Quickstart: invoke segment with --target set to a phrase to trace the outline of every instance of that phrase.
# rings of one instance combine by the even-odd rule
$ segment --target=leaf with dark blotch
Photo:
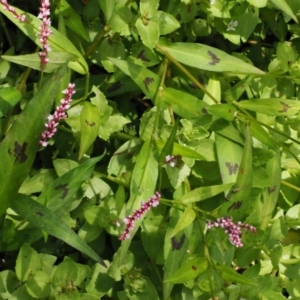
[[[119,81],[116,82],[111,85],[112,86],[108,88],[107,91],[108,92],[110,93],[118,90],[122,88],[123,83],[122,83]]]
[[[202,110],[201,110],[203,114],[207,114],[208,112],[206,108],[202,108]]]
[[[171,238],[172,250],[180,250],[184,242],[185,238],[185,234],[183,234],[178,241],[177,239],[176,241],[176,237],[173,237]]]
[[[192,269],[196,271],[197,269],[197,267],[196,266],[192,266]]]
[[[143,82],[147,91],[149,92],[149,85],[155,80],[153,78],[147,77],[143,80]]]
[[[87,125],[91,127],[95,126],[96,123],[94,122],[90,122],[86,120],[85,121],[85,122]]]
[[[272,186],[274,187],[268,187],[268,193],[270,194],[276,191],[276,185]]]
[[[234,165],[229,162],[226,162],[225,164],[228,169],[229,175],[236,174],[236,173],[238,169],[238,165],[236,162]]]
[[[61,184],[53,188],[56,190],[60,190],[60,188],[63,192],[62,196],[60,197],[63,199],[67,196],[69,189],[67,188],[67,184]]]
[[[150,62],[150,58],[149,60],[145,55],[145,50],[140,50],[142,51],[138,54],[137,58],[140,59],[145,62]]]
[[[215,65],[219,63],[220,61],[220,60],[212,51],[208,51],[208,53],[212,60],[211,61],[210,63],[209,61],[209,65]]]
[[[25,154],[28,143],[26,142],[23,143],[22,146],[16,141],[14,144],[14,148],[15,162],[24,163],[27,159],[27,155]]]
[[[284,102],[280,101],[280,103],[282,106],[282,110],[279,110],[279,112],[283,112],[281,113],[286,112],[287,112],[289,108],[293,107],[288,104]]]
[[[239,209],[242,205],[242,201],[239,201],[235,202],[229,207],[227,211],[229,212],[232,208],[234,210]]]
[[[38,216],[43,217],[44,215],[42,212],[38,211],[35,212]]]

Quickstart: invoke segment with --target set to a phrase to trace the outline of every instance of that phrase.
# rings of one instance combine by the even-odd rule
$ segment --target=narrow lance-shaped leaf
[[[208,186],[202,187],[195,189],[190,192],[187,193],[182,197],[177,201],[179,201],[185,204],[190,203],[192,203],[204,200],[214,196],[227,190],[231,188],[234,184],[235,183],[227,183],[229,184],[224,184],[212,186]]]
[[[291,8],[285,0],[271,0],[271,2],[289,16],[297,23],[298,23],[298,20],[296,16]]]
[[[80,139],[79,159],[81,159],[84,154],[92,144],[95,140],[97,138],[100,124],[100,112],[98,108],[96,106],[89,102],[84,102],[82,111],[80,115],[81,130]]]
[[[221,208],[220,213],[223,216],[231,216],[235,219],[240,220],[244,217],[249,203],[247,199],[250,194],[252,187],[253,174],[252,163],[252,137],[250,131],[250,125],[246,125],[245,134],[245,138],[246,136],[242,159],[238,170],[238,174],[235,186],[230,190],[227,196],[228,202],[224,203]]]
[[[165,39],[161,39],[159,42],[158,48],[163,50],[160,51],[165,51],[178,61],[186,65],[199,69],[212,71],[219,72],[232,72],[236,73],[259,74],[264,74],[264,72],[253,66],[216,48],[211,47],[203,44],[189,43],[168,43]]]
[[[281,168],[280,155],[278,151],[276,151],[274,157],[270,160],[267,163],[266,169],[270,179],[269,187],[264,189],[263,194],[263,203],[262,210],[261,223],[260,228],[265,231],[272,217],[273,212],[276,206],[280,189],[281,177]]]
[[[239,102],[239,106],[243,107],[242,108],[261,113],[273,116],[290,116],[294,115],[298,113],[300,109],[300,102],[295,100],[271,98],[269,99],[246,100]]]
[[[165,260],[164,273],[163,298],[165,300],[169,299],[174,283],[165,281],[167,279],[171,277],[179,268],[188,248],[192,232],[193,226],[192,224],[187,227],[183,230],[172,237],[172,234],[182,214],[182,212],[176,209],[172,209],[170,212],[170,220],[167,231],[165,236],[164,249],[164,256]]]
[[[63,66],[52,76],[45,83],[41,89],[26,106],[23,111],[16,120],[5,137],[0,146],[1,167],[0,170],[0,200],[0,215],[3,214],[9,205],[10,201],[15,197],[20,187],[30,170],[38,148],[38,143],[46,121],[58,92],[60,93],[59,89],[60,85],[60,80],[67,71],[67,67]]]
[[[187,227],[191,224],[192,224],[196,217],[196,214],[192,206],[186,208],[180,217],[175,227],[172,232],[170,237],[172,238],[178,233]]]
[[[11,207],[12,209],[23,218],[28,221],[35,226],[46,232],[51,235],[63,241],[101,264],[106,267],[106,266],[102,259],[65,223],[54,213],[44,206],[27,196],[26,195],[18,194],[13,200],[12,198]]]
[[[42,193],[37,200],[40,203],[48,207],[52,211],[57,211],[61,207],[70,201],[74,195],[85,181],[90,177],[94,169],[96,163],[100,161],[104,157],[105,153],[100,157],[98,157],[89,159],[82,164],[77,167],[72,169],[58,178],[49,185]]]

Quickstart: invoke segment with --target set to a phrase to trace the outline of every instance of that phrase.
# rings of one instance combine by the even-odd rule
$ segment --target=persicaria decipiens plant
[[[123,221],[126,225],[125,229],[119,238],[119,240],[125,240],[130,238],[130,233],[134,228],[134,222],[139,219],[153,207],[155,207],[159,205],[159,201],[161,197],[161,195],[158,191],[146,202],[142,202],[141,208],[137,210],[136,210],[130,215],[124,218]]]
[[[53,115],[50,114],[48,117],[48,122],[44,125],[47,129],[42,133],[41,138],[39,142],[41,146],[46,147],[48,144],[48,140],[53,137],[58,128],[56,128],[58,125],[60,120],[65,118],[67,117],[66,112],[66,110],[70,108],[70,104],[72,100],[72,96],[75,92],[74,88],[76,84],[72,83],[74,84],[69,83],[68,88],[61,93],[65,94],[65,98],[61,100],[61,102],[60,106],[57,106],[55,111]]]
[[[224,218],[220,218],[213,222],[211,221],[207,221],[207,225],[208,229],[210,229],[214,227],[220,227],[224,229],[226,234],[228,235],[230,241],[234,246],[238,247],[242,247],[243,245],[241,241],[242,233],[242,229],[245,229],[251,231],[256,234],[257,232],[256,228],[252,225],[244,224],[240,221],[236,223],[233,222],[231,217],[222,217]]]

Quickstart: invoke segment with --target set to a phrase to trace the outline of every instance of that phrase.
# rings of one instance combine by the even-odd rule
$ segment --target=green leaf
[[[44,206],[28,197],[24,195],[18,194],[13,200],[12,198],[11,207],[12,209],[23,218],[28,221],[33,225],[40,229],[57,238],[63,241],[74,248],[85,254],[94,260],[106,267],[106,266],[102,259],[81,239],[78,236],[75,232],[54,213]]]
[[[252,138],[249,125],[246,125],[245,132],[245,141],[243,153],[240,165],[238,171],[236,183],[234,187],[235,191],[230,197],[229,201],[222,205],[220,212],[221,215],[227,215],[231,216],[235,219],[240,220],[244,217],[246,212],[249,205],[249,201],[247,201],[251,191],[252,187],[253,176],[252,155]]]
[[[258,285],[252,281],[254,280],[249,279],[246,277],[238,273],[231,268],[227,266],[215,266],[216,269],[220,271],[221,271],[221,276],[223,279],[237,283],[238,283],[255,286]]]
[[[100,115],[99,111],[97,107],[91,103],[86,101],[87,102],[84,102],[82,111],[80,115],[80,120],[81,126],[80,137],[79,160],[81,159],[86,152],[96,139],[98,134],[100,123]]]
[[[143,20],[140,18],[136,21],[135,25],[138,32],[144,45],[148,47],[149,49],[153,49],[156,45],[159,39],[160,34],[158,25],[155,21],[149,20]]]
[[[216,144],[219,166],[222,179],[224,184],[235,182],[237,177],[239,167],[242,156],[242,150],[241,146],[224,137],[217,134],[216,137]]]
[[[164,40],[160,40],[159,44],[159,48],[163,53],[166,52],[172,56],[173,58],[182,63],[189,66],[200,69],[218,72],[231,72],[235,73],[258,74],[264,74],[264,72],[249,64],[216,48],[211,47],[203,44],[187,43],[168,43]]]
[[[164,282],[168,282],[176,284],[186,282],[195,278],[200,274],[206,270],[208,265],[207,261],[205,257],[198,257],[184,263],[182,267],[181,267],[177,270],[169,277],[164,280]]]
[[[59,82],[68,69],[64,66],[47,80],[41,89],[26,106],[25,108],[13,124],[0,145],[0,155],[2,162],[0,170],[0,196],[1,200],[0,207],[0,215],[3,214],[9,205],[10,201],[14,198],[30,170],[35,157],[36,152],[38,148],[38,143],[45,125],[44,125],[53,103],[57,95],[60,86]]]
[[[169,34],[173,32],[177,29],[180,28],[180,24],[172,15],[167,13],[163,11],[157,11],[151,20],[158,23],[160,35],[164,35]]]
[[[29,295],[35,298],[44,298],[50,296],[51,292],[51,285],[49,276],[46,272],[38,270],[35,274],[32,275],[26,283],[26,289]]]
[[[66,0],[61,0],[56,8],[55,13],[56,15],[60,14],[63,16],[66,26],[68,27],[76,33],[80,35],[82,38],[88,42],[90,41],[89,37],[85,28],[83,25],[82,21],[82,17],[72,8]]]
[[[196,151],[190,148],[177,143],[174,143],[173,148],[173,155],[181,155],[182,157],[193,158],[202,160],[205,159],[203,156]],[[159,140],[157,140],[156,143],[158,147],[159,150],[162,150],[165,144],[165,141]]]
[[[198,115],[208,114],[206,109],[208,105],[202,101],[201,101],[196,97],[188,93],[178,90],[170,88],[164,88],[163,92],[161,97],[163,102],[170,106],[174,111],[178,115],[183,118],[189,119]]]
[[[195,189],[190,192],[187,193],[177,201],[184,203],[184,204],[197,202],[200,201],[210,198],[223,192],[229,189],[233,186],[234,183],[226,183],[228,184],[224,184],[212,186],[202,187]]]
[[[119,4],[114,7],[114,9],[113,13],[111,17],[108,21],[108,25],[111,27],[113,31],[120,33],[121,36],[127,36],[131,34],[129,26],[131,24],[132,20],[132,14],[131,9],[126,6],[122,4]]]
[[[114,8],[116,1],[117,0],[98,0],[98,2],[104,14],[106,19],[106,24],[109,21],[113,13]]]
[[[48,55],[49,62],[46,64],[43,70],[46,73],[52,73],[61,65],[67,62],[71,61],[75,61],[76,59],[75,55],[72,54],[67,52],[51,51]],[[14,55],[15,56],[2,55],[1,57],[6,60],[17,64],[32,68],[33,69],[41,71],[41,61],[40,57],[38,53],[32,53],[34,54],[18,55],[20,56]]]
[[[37,201],[45,206],[52,211],[56,211],[71,200],[74,195],[79,189],[84,182],[90,177],[94,169],[96,163],[100,161],[104,157],[105,153],[100,157],[92,158],[87,160],[82,164],[72,169],[58,178],[49,185],[47,187],[38,198]]]
[[[28,280],[30,276],[34,275],[37,271],[41,269],[42,265],[42,262],[40,257],[39,254],[26,243],[20,248],[20,249],[16,262],[16,274],[19,280],[23,282],[27,281]]]
[[[159,86],[160,80],[159,76],[152,72],[146,68],[125,61],[112,58],[109,58],[116,66],[126,74],[131,77],[134,82],[138,85],[145,95],[151,99],[153,102]]]
[[[289,16],[297,23],[298,23],[298,20],[296,16],[288,4],[285,0],[271,0],[271,2],[285,13]]]
[[[191,207],[187,207],[184,211],[175,227],[172,232],[170,237],[172,238],[182,230],[189,226],[191,224],[192,224],[196,217],[196,214],[193,208]]]
[[[179,120],[176,120],[176,122],[172,129],[171,133],[168,139],[164,145],[161,151],[159,161],[162,164],[164,164],[166,159],[167,154],[168,155],[172,155],[173,153],[174,141],[175,141],[178,125]]]
[[[52,32],[47,40],[49,44],[52,51],[65,52],[69,53],[76,57],[76,62],[69,62],[69,67],[81,74],[85,74],[88,73],[88,66],[84,58],[74,45],[62,34],[58,31],[55,28],[51,27]],[[5,10],[3,4],[0,7],[0,12],[2,13],[12,22],[27,36],[38,46],[41,48],[42,46],[38,35],[39,31],[42,21],[38,18],[17,8],[14,8],[19,15],[25,15],[28,22],[22,22],[15,18],[13,14],[9,11]]]
[[[21,99],[22,98],[22,94],[15,88],[5,87],[7,88],[4,88],[0,89],[0,118],[7,114]]]
[[[163,299],[165,300],[169,299],[174,284],[170,282],[166,282],[165,280],[173,275],[180,267],[180,265],[188,249],[192,233],[193,225],[187,227],[182,231],[171,238],[171,235],[181,216],[182,212],[176,209],[171,209],[170,214],[170,219],[165,237],[164,244],[164,256],[165,260],[164,271]]]
[[[263,144],[275,151],[278,149],[278,144],[277,144],[275,139],[271,137],[267,130],[262,127],[262,126],[255,122],[252,122],[250,127],[251,133],[253,136]]]
[[[261,113],[273,116],[290,116],[294,115],[298,113],[300,109],[300,101],[284,99],[272,98],[268,99],[248,100],[247,100],[239,102],[239,104],[242,108]]]
[[[263,194],[263,203],[261,220],[260,227],[264,231],[268,226],[269,222],[271,219],[278,200],[278,196],[280,191],[281,177],[281,169],[280,154],[276,151],[273,158],[267,162],[266,170],[270,178],[269,187],[264,189]]]
[[[147,19],[151,19],[155,13],[159,5],[159,0],[154,0],[150,1],[146,0],[141,0],[140,3],[140,10],[141,16],[147,18]]]
[[[212,105],[208,107],[208,111],[211,113],[221,117],[222,118],[228,121],[233,121],[235,117],[235,113],[237,110],[233,105],[229,104],[215,104],[217,105]]]

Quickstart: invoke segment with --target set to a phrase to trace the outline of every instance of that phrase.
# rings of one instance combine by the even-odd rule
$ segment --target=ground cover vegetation
[[[299,202],[300,148],[300,59],[300,0],[64,0],[42,1],[0,0],[0,227],[0,299],[18,300],[37,299],[117,299],[121,300],[168,299],[271,300],[300,299],[300,206]]]

